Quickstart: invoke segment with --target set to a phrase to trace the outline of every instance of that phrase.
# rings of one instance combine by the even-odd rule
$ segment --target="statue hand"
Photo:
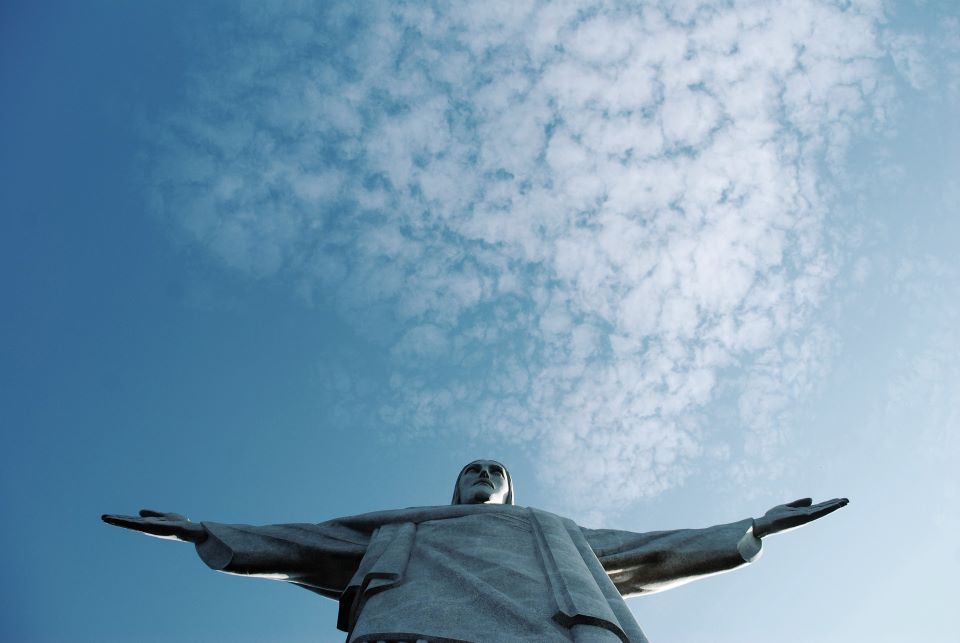
[[[180,514],[159,512],[146,509],[139,511],[139,517],[107,514],[102,515],[102,520],[108,524],[142,532],[152,536],[196,543],[204,542],[208,534],[202,524],[194,523]]]
[[[833,499],[813,505],[811,498],[804,498],[783,505],[779,505],[766,512],[763,517],[754,519],[754,535],[758,538],[795,528],[824,516],[848,504],[848,499],[844,498]]]

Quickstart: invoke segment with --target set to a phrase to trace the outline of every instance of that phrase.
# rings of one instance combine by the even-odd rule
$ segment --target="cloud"
[[[732,441],[709,427],[709,407],[723,396],[737,397],[743,429],[733,440],[738,459],[775,469],[783,436],[779,419],[820,368],[827,343],[814,318],[836,270],[828,241],[830,179],[855,134],[883,124],[889,98],[882,69],[880,2],[824,2],[530,3],[514,2],[372,4],[250,10],[236,25],[232,44],[199,71],[187,105],[157,128],[153,204],[179,231],[237,271],[292,281],[301,291],[333,300],[347,321],[389,347],[392,356],[377,421],[415,435],[476,430],[538,449],[544,481],[611,506],[658,494],[701,467],[710,441]],[[897,41],[900,59],[920,79],[908,42]],[[574,482],[563,473],[572,466],[583,473]]]
[[[898,72],[908,81],[911,86],[917,89],[927,88],[935,82],[934,75],[924,54],[925,40],[921,35],[895,34],[889,34],[887,46]]]

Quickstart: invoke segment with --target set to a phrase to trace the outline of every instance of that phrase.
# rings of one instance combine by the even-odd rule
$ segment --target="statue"
[[[744,565],[758,557],[763,537],[805,524],[845,506],[848,499],[835,499],[813,505],[808,498],[775,507],[760,517],[706,528],[644,533],[582,527],[556,514],[514,505],[514,486],[506,467],[489,459],[467,464],[458,476],[450,506],[420,507],[363,514],[320,523],[255,526],[192,522],[179,514],[142,510],[139,516],[103,515],[104,522],[155,536],[194,543],[200,558],[214,570],[287,581],[340,602],[338,628],[346,632],[349,643],[417,641],[437,642],[534,641],[647,642],[622,597],[655,592]]]

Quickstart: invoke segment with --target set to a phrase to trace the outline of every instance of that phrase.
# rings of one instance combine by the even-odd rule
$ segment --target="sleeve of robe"
[[[195,547],[200,557],[211,569],[228,573],[268,578],[290,582],[330,598],[337,599],[356,571],[370,541],[370,532],[349,527],[338,521],[316,524],[289,524],[257,526],[202,522],[209,536]]]
[[[643,533],[615,530],[582,528],[582,532],[610,578],[624,597],[661,591],[704,577],[737,568],[756,559],[761,552],[761,540],[753,536],[753,521],[749,518],[738,522],[699,529],[689,529]]]

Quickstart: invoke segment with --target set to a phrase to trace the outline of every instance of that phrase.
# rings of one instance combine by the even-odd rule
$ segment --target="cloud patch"
[[[344,317],[388,346],[391,363],[377,407],[379,423],[418,435],[476,430],[538,450],[543,481],[563,485],[570,495],[613,506],[660,493],[702,466],[707,444],[722,440],[710,422],[710,407],[724,396],[738,399],[741,429],[729,445],[749,467],[775,467],[784,438],[778,417],[804,389],[821,362],[826,342],[813,320],[836,269],[827,236],[830,177],[855,134],[883,124],[889,95],[883,84],[879,2],[763,2],[699,3],[503,3],[331,4],[325,8],[250,9],[234,26],[236,44],[200,70],[186,107],[165,120],[156,143],[153,204],[180,232],[234,269],[259,277],[278,277],[335,302]],[[909,53],[914,43],[897,41],[899,59],[921,83],[923,70]],[[584,473],[573,482],[562,473],[571,466]]]

